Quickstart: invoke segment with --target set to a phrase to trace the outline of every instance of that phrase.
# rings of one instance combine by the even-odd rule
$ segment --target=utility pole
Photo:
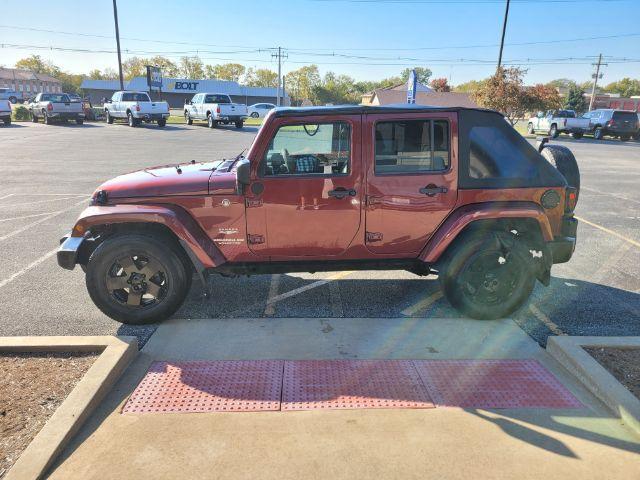
[[[503,52],[504,43],[506,31],[508,16],[509,12],[510,0],[506,0],[506,8],[504,18],[502,33],[498,61],[497,69],[498,71],[501,67]]]
[[[593,108],[595,97],[598,78],[602,78],[602,74],[600,74],[600,67],[608,65],[608,64],[602,62],[602,54],[599,53],[598,62],[591,65],[596,66],[596,73],[591,75],[593,79],[594,79],[590,101],[589,108],[590,112]]]
[[[278,46],[277,53],[272,54],[272,57],[278,57],[278,78],[277,97],[277,101],[276,105],[281,107],[281,97],[282,75],[282,58],[286,58],[289,56],[282,53],[282,48]]]
[[[119,72],[120,90],[124,90],[123,73],[122,66],[120,45],[119,30],[118,21],[116,0],[113,0],[113,4],[115,27],[117,50],[118,62]]]

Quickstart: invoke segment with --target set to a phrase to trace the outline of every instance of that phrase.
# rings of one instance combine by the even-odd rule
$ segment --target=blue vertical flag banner
[[[416,100],[417,76],[414,68],[410,73],[409,78],[407,84],[407,104],[415,104]]]

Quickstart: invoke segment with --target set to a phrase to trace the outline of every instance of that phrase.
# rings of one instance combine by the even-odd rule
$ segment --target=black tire
[[[9,97],[9,102],[12,104],[16,104],[17,102],[17,97],[13,96]]]
[[[105,110],[105,118],[107,123],[109,124],[113,124],[114,120],[112,116],[110,114],[108,110]]]
[[[597,140],[602,140],[604,136],[604,133],[601,127],[596,127],[594,131],[594,139]]]
[[[472,318],[486,320],[506,317],[522,306],[530,296],[535,283],[534,267],[527,244],[514,234],[506,232],[479,232],[463,234],[447,252],[439,274],[440,283],[444,294],[450,303],[460,312]]]
[[[551,138],[557,138],[559,135],[559,131],[556,124],[552,124],[549,131],[549,134]]]
[[[166,119],[159,119],[157,122],[158,127],[162,128],[166,126]]]
[[[209,128],[213,128],[212,129],[217,127],[217,121],[214,120],[211,114],[208,114],[207,117],[207,123]]]
[[[185,117],[185,121],[187,125],[192,125],[193,123],[193,119],[191,118],[189,113],[185,111],[184,115]]]
[[[575,132],[571,134],[572,138],[577,139],[581,139],[583,137],[583,133],[579,132]]]
[[[12,117],[7,117],[3,119],[3,122],[5,126],[10,126],[12,121],[11,118]]]
[[[257,112],[252,112],[250,116],[253,118],[259,118],[259,113]]]
[[[242,121],[237,121],[239,122],[235,122],[235,127],[238,129],[242,129],[244,125],[244,122]]]
[[[84,121],[83,119],[78,118],[75,120],[77,125],[83,125]]]
[[[541,154],[565,177],[569,186],[576,189],[576,201],[578,197],[580,189],[580,174],[578,165],[574,155],[569,148],[559,145],[546,145]]]
[[[632,136],[633,139],[637,141],[640,140],[640,131],[635,133]]]
[[[127,117],[128,125],[131,127],[136,127],[137,125],[136,119],[133,116],[131,112],[129,112],[127,113]]]
[[[535,134],[535,130],[532,123],[529,123],[527,127],[527,132],[530,136],[531,135]]]
[[[50,118],[47,114],[46,111],[43,111],[44,124],[49,125],[51,125],[52,122]]]
[[[627,141],[631,138],[630,137],[629,135],[622,135],[624,136],[620,136],[620,140],[623,141]]]
[[[164,242],[156,238],[139,234],[113,236],[103,241],[92,253],[86,267],[86,285],[90,296],[98,308],[109,317],[122,323],[139,325],[161,321],[173,314],[183,302],[191,286],[192,277],[190,268],[181,252],[169,246],[170,242]],[[147,278],[141,276],[157,270],[156,274]],[[154,293],[149,292],[152,284]]]
[[[38,119],[37,115],[33,112],[30,112],[30,115],[32,123],[38,123]]]

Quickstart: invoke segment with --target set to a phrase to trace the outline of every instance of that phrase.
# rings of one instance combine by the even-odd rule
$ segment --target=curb
[[[38,479],[43,477],[55,459],[91,414],[138,353],[136,337],[92,336],[87,337],[75,336],[45,336],[41,337],[0,337],[0,352],[101,352],[93,364],[27,447],[5,476],[6,480],[29,479]]]
[[[587,388],[592,393],[598,398],[619,418],[636,433],[640,436],[640,401],[611,374],[581,347],[640,348],[640,337],[603,337],[557,336],[548,338],[547,351]]]

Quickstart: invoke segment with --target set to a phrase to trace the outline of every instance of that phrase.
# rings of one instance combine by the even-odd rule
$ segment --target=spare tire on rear
[[[580,189],[580,174],[577,162],[573,154],[570,149],[564,146],[556,145],[545,145],[541,152],[542,156],[553,165],[565,178],[569,186],[576,189],[576,201],[578,197]]]

